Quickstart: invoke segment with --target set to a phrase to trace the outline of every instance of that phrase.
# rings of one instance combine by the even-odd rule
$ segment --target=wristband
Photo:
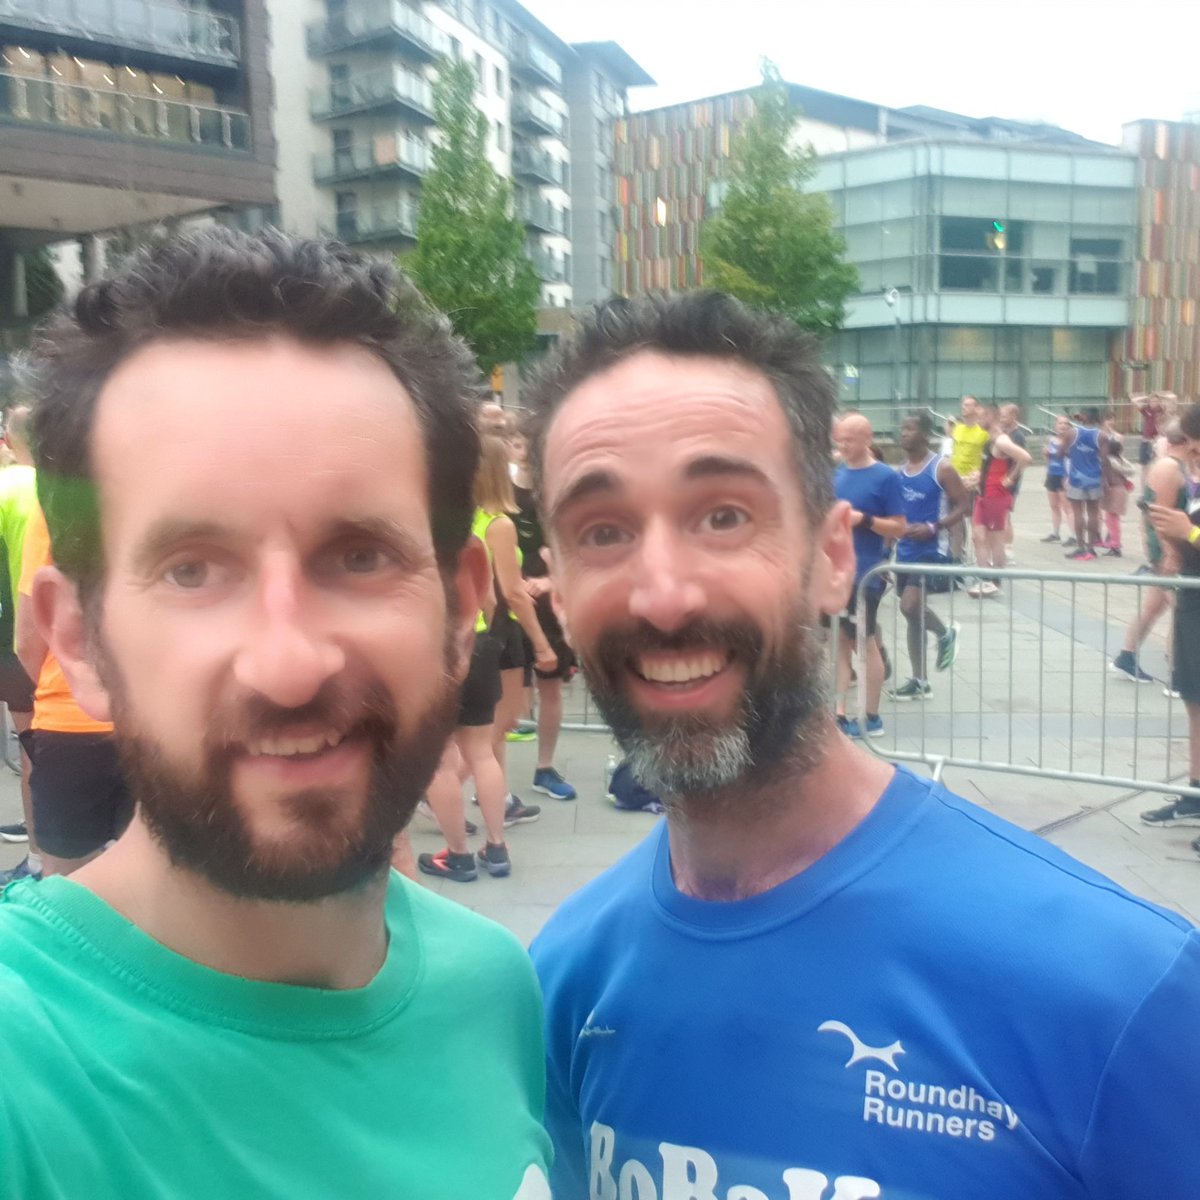
[[[940,529],[940,523],[930,522],[929,521],[928,526],[934,536],[936,536]]]
[[[1193,526],[1186,539],[1189,544],[1194,545],[1200,542],[1200,526]]]
[[[864,513],[860,523],[866,531],[872,531],[874,524],[874,517],[870,514]],[[1200,531],[1200,526],[1196,528]]]

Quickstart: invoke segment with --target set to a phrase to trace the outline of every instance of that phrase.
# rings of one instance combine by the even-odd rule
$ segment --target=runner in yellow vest
[[[985,449],[990,439],[989,431],[980,424],[980,405],[975,397],[966,394],[962,399],[960,409],[961,419],[955,423],[951,435],[953,442],[951,461],[952,465],[963,481],[970,494],[972,509],[979,490],[979,476]],[[965,545],[966,521],[956,524],[950,531],[950,553],[952,560],[961,562]]]

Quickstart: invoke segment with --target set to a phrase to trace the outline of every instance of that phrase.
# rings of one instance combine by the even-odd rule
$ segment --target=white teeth
[[[647,680],[663,683],[685,683],[708,677],[723,669],[727,657],[710,651],[702,654],[690,657],[663,661],[642,657],[638,662],[638,671]]]
[[[247,747],[250,754],[256,756],[271,756],[286,757],[316,753],[326,748],[338,745],[344,736],[341,732],[331,732],[315,734],[305,738],[265,738]]]

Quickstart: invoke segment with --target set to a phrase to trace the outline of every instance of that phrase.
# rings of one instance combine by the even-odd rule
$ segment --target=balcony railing
[[[564,119],[563,115],[535,96],[520,93],[514,95],[512,105],[512,117],[514,124],[534,129],[543,133],[562,136],[564,131]]]
[[[521,194],[517,200],[516,211],[519,218],[529,227],[545,233],[563,234],[565,230],[565,223],[562,211],[555,208],[546,200],[527,194]]]
[[[337,214],[333,225],[322,229],[323,234],[351,244],[357,243],[401,240],[406,241],[416,241],[419,209],[415,202],[405,199],[399,199],[392,203],[373,206],[369,208],[343,210]]]
[[[512,64],[513,69],[523,75],[532,77],[561,89],[563,78],[562,67],[550,54],[528,38],[521,38],[513,49]]]
[[[408,70],[394,66],[361,73],[344,80],[334,81],[329,87],[314,89],[311,96],[311,113],[315,119],[325,119],[383,108],[398,107],[419,118],[430,122],[434,121],[432,88],[426,79]]]
[[[552,157],[548,152],[518,146],[513,152],[513,173],[518,177],[535,179],[544,183],[563,186],[565,181],[564,163]]]
[[[247,151],[251,148],[250,119],[247,112],[222,106],[197,104],[122,93],[0,71],[0,121],[73,130],[96,134],[203,146],[215,149]]]
[[[406,49],[429,61],[450,52],[450,38],[409,5],[398,0],[364,0],[364,2],[347,4],[338,14],[325,20],[311,23],[307,28],[308,49],[312,55],[330,54],[358,46],[365,46],[381,42],[401,43]]]
[[[334,183],[346,180],[373,176],[404,175],[419,178],[428,171],[430,159],[429,148],[419,140],[399,135],[381,135],[368,144],[336,149],[331,154],[316,156],[314,160],[314,178],[318,184]]]
[[[544,283],[561,283],[566,281],[567,276],[565,259],[561,256],[554,255],[540,248],[534,248],[528,253],[538,276]]]
[[[196,7],[145,0],[0,0],[0,25],[20,25],[31,30],[142,49],[179,58],[236,65],[241,56],[240,25],[235,18]]]

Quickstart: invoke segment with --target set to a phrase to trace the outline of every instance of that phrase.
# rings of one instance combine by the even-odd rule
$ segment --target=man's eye
[[[749,520],[748,514],[744,510],[731,506],[724,506],[714,510],[705,516],[702,522],[702,527],[711,532],[727,532],[738,528]]]
[[[369,574],[382,568],[385,564],[385,557],[377,547],[358,547],[344,551],[341,556],[341,562],[344,569],[350,574]]]
[[[586,546],[597,548],[605,548],[621,544],[627,540],[627,534],[620,527],[610,524],[598,524],[586,529],[580,541]]]
[[[165,577],[169,582],[182,589],[196,589],[202,587],[211,580],[211,564],[203,560],[192,560],[174,564],[165,573]]]

